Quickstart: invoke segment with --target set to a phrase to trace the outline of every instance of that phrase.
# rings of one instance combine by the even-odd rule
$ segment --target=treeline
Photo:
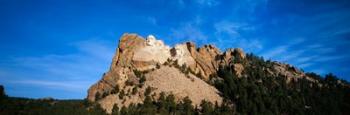
[[[268,61],[264,61],[264,59],[250,54],[243,60],[239,60],[239,63],[243,63],[245,67],[244,74],[248,76],[239,78],[233,74],[232,68],[226,67],[222,67],[217,74],[221,79],[216,79],[215,84],[216,88],[221,91],[223,97],[229,100],[235,104],[235,109],[238,114],[247,114],[251,115],[264,114],[276,114],[299,115],[307,114],[320,115],[341,115],[350,114],[350,94],[349,85],[345,80],[340,80],[335,76],[331,74],[326,75],[324,78],[314,73],[307,73],[307,75],[319,81],[320,82],[313,82],[306,79],[299,79],[296,81],[292,80],[288,84],[285,76],[270,76],[262,69],[272,65],[272,62]]]
[[[4,91],[4,89],[0,99],[0,115],[105,115],[106,113],[98,104],[94,103],[90,103],[86,100],[58,100],[47,98],[49,99],[33,99],[23,98],[7,97]],[[112,111],[112,115],[156,115],[154,114],[163,115],[226,115],[230,115],[234,113],[233,109],[225,104],[220,105],[211,103],[207,101],[203,100],[200,106],[196,107],[192,106],[192,101],[187,97],[179,102],[175,102],[175,96],[171,94],[166,96],[165,93],[160,93],[159,99],[155,100],[152,99],[148,90],[149,93],[145,93],[146,98],[142,104],[132,104],[127,107],[123,106],[122,108],[118,108],[115,104]],[[0,89],[3,89],[1,85]]]
[[[234,74],[233,68],[229,67],[220,67],[215,77],[211,77],[213,82],[209,82],[213,85],[220,91],[220,95],[224,98],[224,102],[220,105],[203,100],[199,106],[192,106],[192,102],[189,98],[185,98],[179,102],[175,102],[175,96],[171,94],[167,95],[161,92],[159,99],[154,99],[150,97],[151,92],[149,87],[145,93],[145,101],[141,104],[132,104],[127,107],[118,108],[115,104],[112,111],[113,115],[178,115],[230,115],[234,114],[245,115],[300,115],[308,114],[315,115],[350,115],[350,91],[349,84],[346,80],[341,80],[332,74],[328,74],[323,77],[314,73],[307,73],[308,76],[318,81],[316,82],[311,81],[304,78],[296,80],[291,80],[287,83],[287,77],[282,75],[272,76],[266,72],[265,68],[273,67],[274,62],[264,60],[263,58],[248,54],[245,59],[235,59],[232,63],[239,63],[244,65],[243,77],[239,77]],[[43,99],[32,99],[8,97],[5,92],[4,87],[0,85],[0,115],[102,115],[107,113],[96,103],[90,103],[85,100],[65,100]],[[118,86],[112,93],[118,94],[121,99],[125,93],[120,91]],[[138,73],[139,82],[143,84],[144,80],[142,73]]]
[[[104,115],[105,111],[104,110],[100,108],[100,106],[90,103],[85,100],[49,100],[33,99],[23,98],[7,97],[0,100],[0,115]]]
[[[146,94],[147,95],[143,103],[144,104],[132,104],[127,107],[123,106],[122,108],[118,108],[115,104],[112,111],[112,115],[156,115],[154,114],[163,115],[230,115],[234,114],[232,107],[229,107],[228,104],[223,104],[219,106],[218,104],[214,104],[210,102],[203,100],[200,105],[201,106],[195,107],[192,105],[192,101],[187,97],[185,98],[181,101],[177,103],[175,100],[175,96],[171,94],[166,96],[164,93],[160,93],[160,96],[158,100],[153,100],[150,96]]]
[[[12,97],[8,97],[5,92],[5,88],[1,85],[0,86],[0,115],[105,115],[105,110],[101,109],[99,105],[92,103],[90,103],[86,100],[57,100],[50,98],[36,99],[22,98]]]

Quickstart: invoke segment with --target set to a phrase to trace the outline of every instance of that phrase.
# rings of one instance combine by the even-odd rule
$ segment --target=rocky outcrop
[[[110,112],[114,104],[117,104],[119,107],[126,106],[132,103],[141,103],[144,98],[143,94],[146,87],[152,87],[155,98],[160,92],[171,93],[175,95],[178,101],[187,96],[192,100],[194,105],[199,105],[202,100],[207,100],[214,103],[216,102],[221,103],[222,99],[219,95],[217,90],[212,86],[206,83],[210,75],[215,73],[218,69],[220,60],[217,58],[221,56],[220,50],[212,45],[206,45],[200,48],[196,48],[195,44],[189,43],[178,44],[171,48],[163,43],[161,40],[157,40],[154,36],[150,35],[145,39],[135,34],[124,34],[120,39],[116,54],[113,58],[110,70],[106,72],[100,81],[90,87],[87,99],[92,102],[99,102],[103,108]],[[172,64],[180,67],[183,66],[187,68],[192,72],[188,73],[184,73],[174,66],[163,65],[168,62],[174,62]],[[147,80],[143,83],[138,82],[141,78],[134,71],[139,71],[143,73]],[[119,97],[119,93],[115,91],[117,86],[120,92],[130,95],[126,97]],[[140,85],[142,86],[138,91],[131,96],[131,90]]]
[[[242,77],[242,73],[244,69],[243,65],[239,63],[237,63],[233,65],[233,70],[234,74],[238,77]]]
[[[149,86],[154,88],[153,89],[154,93],[158,94],[161,92],[170,93],[174,94],[177,100],[187,97],[192,100],[192,104],[195,105],[200,105],[201,101],[203,100],[207,100],[213,103],[217,103],[216,102],[221,105],[222,99],[219,94],[219,91],[214,87],[208,84],[204,81],[192,74],[187,74],[187,75],[183,73],[178,69],[173,67],[167,66],[161,66],[160,68],[145,75],[149,79],[145,81],[145,86]]]
[[[221,52],[215,47],[211,45],[205,45],[205,46],[200,48],[196,51],[194,52],[190,52],[194,55],[192,55],[196,61],[202,77],[206,80],[208,80],[210,75],[215,73],[218,69],[219,65],[218,64],[218,60],[216,60],[221,54]]]
[[[123,106],[127,106],[132,103],[142,103],[145,97],[146,88],[150,87],[152,90],[152,98],[157,100],[159,93],[163,92],[167,94],[174,94],[178,102],[183,98],[188,96],[192,101],[194,105],[199,105],[202,100],[206,100],[210,102],[219,104],[222,102],[222,98],[219,94],[218,90],[209,84],[211,81],[211,77],[216,77],[216,73],[220,67],[229,67],[234,74],[239,77],[245,76],[244,72],[247,67],[251,70],[257,66],[251,65],[247,65],[249,60],[243,50],[239,48],[229,49],[222,53],[219,49],[212,45],[206,45],[197,48],[193,42],[188,42],[180,44],[177,44],[173,47],[167,46],[162,40],[157,40],[154,36],[150,35],[145,39],[139,35],[133,34],[124,34],[120,39],[116,53],[112,60],[110,68],[96,84],[92,85],[88,91],[87,99],[92,102],[98,102],[109,114],[111,111],[113,106],[117,104],[120,108]],[[272,66],[262,68],[270,75],[273,76],[286,76],[289,81],[305,77],[308,79],[313,80],[313,79],[307,77],[303,72],[292,66],[285,64],[274,62],[273,61]]]
[[[240,59],[244,59],[246,57],[245,54],[241,48],[235,48],[233,54],[234,52],[234,56],[240,58]]]
[[[88,91],[88,94],[87,99],[90,101],[95,101],[96,99],[96,94],[97,94],[101,95],[111,91],[118,85],[123,86],[125,85],[125,81],[127,80],[129,75],[133,73],[131,68],[139,67],[137,66],[144,65],[140,68],[145,67],[150,65],[150,64],[143,62],[136,62],[132,60],[135,52],[140,49],[141,49],[146,46],[146,44],[145,40],[141,37],[135,34],[124,34],[121,38],[118,45],[119,46],[117,49],[116,54],[113,58],[110,68],[110,70],[106,73],[104,75],[101,80],[96,83],[96,84],[92,85]]]
[[[303,72],[295,67],[288,64],[278,63],[280,62],[275,62],[272,68],[272,74],[276,75],[285,76],[287,78],[287,82],[289,82],[293,80],[296,81],[301,78],[304,78],[308,80],[313,82],[317,82],[316,80],[310,77],[309,77]]]

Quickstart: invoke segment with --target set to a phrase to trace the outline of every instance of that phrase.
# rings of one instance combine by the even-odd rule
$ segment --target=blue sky
[[[82,98],[86,97],[88,87],[99,80],[104,72],[108,71],[119,37],[124,33],[137,33],[143,36],[151,34],[171,45],[186,41],[194,41],[197,45],[214,44],[223,51],[227,48],[236,47],[242,48],[246,51],[270,59],[292,64],[308,72],[313,72],[324,74],[331,72],[343,79],[349,80],[350,44],[350,2],[346,0],[231,0],[224,1],[216,0],[144,0],[113,1],[105,0],[101,1],[79,0],[0,0],[0,84],[4,84],[8,95],[13,96],[37,98],[44,97],[51,97],[63,99],[72,98]]]

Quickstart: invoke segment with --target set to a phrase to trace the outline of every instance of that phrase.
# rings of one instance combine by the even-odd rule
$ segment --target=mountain
[[[150,34],[146,39],[136,34],[124,34],[120,39],[115,55],[112,60],[111,66],[108,72],[103,75],[101,80],[94,84],[89,88],[87,98],[83,100],[59,100],[51,98],[33,99],[27,98],[9,97],[5,92],[5,88],[0,84],[0,115],[67,115],[99,115],[103,114],[122,115],[153,115],[157,114],[162,115],[223,115],[242,114],[257,115],[264,114],[269,115],[273,114],[282,115],[350,115],[350,86],[349,82],[342,80],[331,74],[321,76],[315,73],[307,73],[291,65],[275,61],[267,60],[250,53],[246,53],[240,48],[229,49],[223,52],[212,45],[205,45],[201,47],[197,47],[193,42],[187,42],[178,44],[173,47],[168,46]]]
[[[245,54],[241,48],[235,48],[222,52],[213,45],[205,45],[202,47],[198,47],[192,42],[177,44],[173,47],[170,47],[150,34],[146,39],[136,34],[129,34],[125,33],[120,39],[116,53],[112,60],[111,67],[96,84],[92,85],[88,91],[87,99],[91,102],[98,102],[107,113],[112,113],[113,107],[117,106],[118,108],[127,107],[134,104],[142,104],[148,96],[154,101],[159,100],[160,94],[170,95],[174,95],[176,103],[181,103],[183,99],[187,98],[191,100],[191,104],[195,107],[201,106],[203,100],[218,105],[224,104],[237,109],[239,109],[240,95],[234,91],[245,90],[252,87],[246,86],[246,89],[239,89],[233,84],[240,84],[241,80],[247,80],[256,87],[272,89],[281,85],[286,85],[286,89],[292,89],[294,83],[305,82],[312,88],[318,87],[320,88],[329,87],[319,75],[312,73],[306,73],[291,65],[263,59],[252,54]],[[336,79],[336,86],[349,88],[348,82]],[[303,109],[313,107],[309,105],[303,105]],[[261,84],[266,84],[272,87],[262,87]],[[231,87],[237,89],[230,89],[231,91],[226,91]],[[302,89],[294,88],[297,91]],[[257,89],[250,89],[251,92]],[[227,74],[231,74],[226,79]],[[349,107],[349,103],[347,103],[346,107]],[[347,93],[346,97],[350,97]],[[277,80],[282,79],[282,82]],[[277,86],[272,85],[277,84]]]
[[[157,98],[161,92],[168,94],[172,93],[179,100],[188,96],[192,100],[194,105],[199,105],[202,100],[207,100],[213,103],[218,102],[219,104],[222,102],[222,98],[216,88],[206,83],[209,79],[209,76],[215,72],[219,65],[219,62],[215,59],[221,54],[218,49],[210,45],[197,50],[193,43],[178,44],[173,48],[171,48],[153,36],[149,36],[145,39],[135,34],[124,34],[120,39],[116,54],[113,58],[110,70],[105,74],[101,80],[89,89],[88,100],[93,102],[96,101],[100,103],[102,108],[106,108],[107,112],[111,112],[113,105],[116,104],[121,108],[123,106],[127,106],[131,103],[142,103],[145,97],[144,93],[149,86],[152,90],[152,98]],[[117,94],[121,91],[127,95],[121,97]],[[143,76],[146,80],[142,81]],[[114,90],[118,88],[118,92]]]

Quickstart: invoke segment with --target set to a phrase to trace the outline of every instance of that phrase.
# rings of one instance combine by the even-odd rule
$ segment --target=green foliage
[[[189,71],[187,66],[185,65],[187,64],[184,64],[179,68],[181,72],[187,75],[189,74]]]
[[[122,107],[120,111],[117,113],[112,112],[116,115],[118,114],[121,115],[174,115],[192,115],[201,114],[201,110],[200,112],[199,109],[195,109],[192,105],[192,104],[191,100],[187,97],[183,99],[180,103],[176,103],[175,100],[175,96],[171,94],[167,96],[166,97],[165,93],[161,93],[159,99],[160,100],[152,100],[150,96],[146,96],[145,100],[144,100],[143,104],[138,104],[136,105],[132,104],[128,107]],[[232,109],[230,109],[226,106],[223,105],[222,107],[216,106],[212,106],[213,104],[209,102],[206,102],[205,105],[206,108],[209,107],[207,105],[212,105],[208,108],[210,108],[211,114],[209,115],[219,115],[223,114],[228,115],[232,115],[233,113]],[[208,111],[206,110],[202,110],[206,112]]]
[[[134,73],[137,78],[138,78],[139,82],[138,87],[140,87],[141,88],[146,80],[146,78],[144,74],[148,72],[147,71],[143,71],[143,72],[137,70],[133,70]],[[158,67],[158,64],[157,65]],[[160,68],[160,65],[159,66]]]
[[[194,75],[199,78],[203,78],[202,74],[200,73],[202,72],[199,72]]]
[[[119,115],[119,108],[116,103],[113,107],[112,111],[112,115]]]
[[[103,92],[102,95],[101,99],[102,98],[104,98],[110,94],[109,92]]]
[[[0,115],[23,115],[21,114],[30,115],[106,115],[105,111],[96,103],[91,103],[85,100],[40,100],[21,98],[15,98],[11,97],[1,101],[0,108]],[[131,104],[127,107],[123,106],[121,109],[115,104],[112,109],[112,115],[156,115],[154,114],[163,115],[188,115],[201,114],[199,109],[195,109],[192,105],[192,101],[188,97],[184,98],[181,102],[177,103],[175,101],[175,96],[171,94],[166,96],[162,91],[158,100],[153,100],[148,94],[142,104]],[[224,105],[220,106],[210,106],[210,112],[215,115],[224,114],[228,115],[233,114],[233,110],[228,108]],[[209,102],[206,102],[204,105],[214,105]],[[203,110],[203,112],[207,113],[207,110]],[[123,90],[119,93],[122,94]],[[208,108],[207,106],[204,108]]]
[[[139,78],[143,75],[141,71],[135,70],[133,70],[133,71],[137,78]]]
[[[142,84],[146,81],[146,77],[143,75],[142,75],[139,80],[139,83]]]
[[[135,83],[131,80],[129,79],[125,81],[125,85],[128,86],[133,86],[134,84]]]
[[[157,63],[156,65],[156,69],[160,69],[160,64]]]
[[[178,65],[178,60],[176,59],[177,60],[173,61],[172,65],[176,68],[180,68],[180,65]]]
[[[250,115],[259,114],[311,114],[324,115],[322,114],[330,115],[349,114],[350,94],[349,85],[342,85],[337,77],[331,74],[326,75],[325,79],[314,73],[307,73],[310,77],[320,81],[319,83],[310,81],[306,79],[299,79],[296,81],[292,81],[287,84],[285,76],[269,76],[263,68],[268,68],[272,66],[273,62],[269,61],[264,61],[264,59],[248,53],[246,60],[239,60],[245,65],[244,74],[248,76],[246,77],[239,78],[232,73],[231,68],[227,67],[222,67],[218,72],[218,76],[223,79],[216,80],[215,83],[216,88],[221,92],[223,97],[235,104],[235,109],[238,114],[252,114]],[[209,109],[204,109],[203,113],[211,113],[210,105],[203,103],[200,105]],[[320,86],[321,83],[323,87]]]
[[[115,94],[119,93],[119,89],[120,91],[118,83],[113,90],[112,89],[111,94]]]
[[[224,96],[224,102],[220,105],[211,103],[204,100],[201,102],[200,107],[193,107],[191,100],[187,97],[177,103],[173,94],[166,95],[165,93],[161,92],[158,100],[153,100],[150,95],[152,91],[152,87],[147,87],[145,91],[145,101],[141,104],[131,104],[127,107],[118,108],[115,104],[112,110],[113,115],[178,115],[230,115],[234,114],[253,115],[261,114],[266,115],[282,114],[285,115],[301,115],[305,114],[320,115],[350,115],[350,86],[347,81],[339,79],[334,74],[327,74],[324,78],[314,73],[307,73],[305,74],[318,82],[313,82],[304,78],[296,80],[286,83],[286,76],[270,76],[265,69],[273,67],[274,62],[266,61],[261,57],[254,56],[253,54],[247,54],[245,59],[234,60],[234,63],[240,63],[244,65],[244,69],[243,74],[248,76],[239,78],[233,74],[231,67],[222,67],[218,70],[217,75],[212,75],[211,77],[216,88],[220,91],[220,95]],[[20,98],[7,97],[4,90],[3,86],[0,85],[0,115],[16,114],[37,115],[102,115],[106,113],[98,105],[84,100],[39,100]],[[113,94],[119,93],[119,98],[122,99],[125,95],[124,89],[119,91],[119,86],[110,92]],[[139,79],[142,85],[146,79],[142,72],[138,71],[134,71],[135,74]],[[107,94],[96,92],[96,100],[103,98]],[[186,66],[180,66],[173,65],[183,71],[189,71]],[[135,87],[130,91],[134,96],[137,92],[137,87]]]
[[[180,114],[190,115],[194,114],[194,109],[192,105],[192,101],[188,98],[190,97],[185,97],[179,105],[179,107],[183,112]]]
[[[38,100],[23,98],[17,98],[11,97],[4,100],[2,101],[0,105],[0,115],[104,115],[105,111],[101,109],[99,105],[87,102],[86,100]]]
[[[214,111],[213,104],[207,101],[203,100],[202,101],[200,105],[202,109],[201,111],[203,114],[204,115],[212,115]]]
[[[144,94],[145,96],[149,96],[152,90],[151,87],[147,87]]]
[[[119,94],[119,99],[124,99],[122,98],[126,95],[125,94],[124,90],[121,90]]]
[[[5,98],[7,97],[5,91],[4,87],[1,85],[0,86],[0,101]]]
[[[138,89],[137,88],[139,87],[133,87],[132,91],[132,95],[135,95],[137,93]]]
[[[120,111],[120,114],[123,115],[128,115],[128,109],[124,106],[123,106]]]
[[[100,100],[102,97],[102,95],[98,92],[96,92],[95,96],[95,100]]]

